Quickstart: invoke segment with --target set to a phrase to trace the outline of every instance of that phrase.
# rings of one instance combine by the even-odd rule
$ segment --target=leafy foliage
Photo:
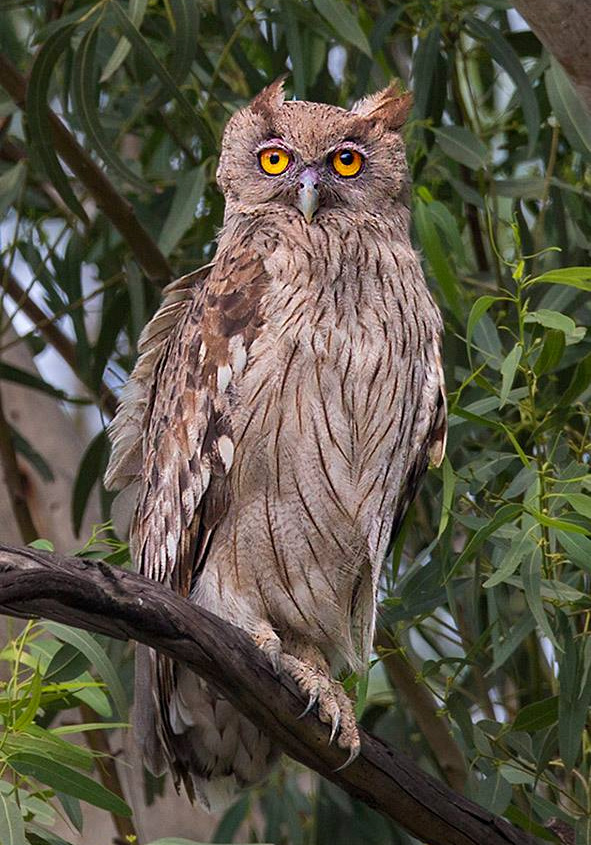
[[[72,366],[91,399],[101,405],[132,367],[139,333],[158,303],[158,272],[123,232],[117,212],[81,170],[75,175],[50,142],[51,110],[58,113],[132,209],[143,237],[160,250],[163,265],[177,276],[210,259],[223,208],[215,186],[216,151],[226,118],[289,65],[296,95],[343,105],[401,75],[416,95],[406,134],[414,186],[414,234],[447,324],[445,363],[450,403],[449,447],[443,468],[431,473],[384,570],[382,626],[392,648],[380,648],[367,685],[359,678],[364,724],[444,778],[447,770],[420,727],[418,699],[406,702],[388,682],[389,657],[402,655],[436,703],[440,719],[449,719],[448,747],[465,761],[468,794],[483,805],[549,841],[548,818],[558,817],[576,829],[577,843],[590,843],[589,767],[591,512],[590,445],[591,347],[590,194],[591,123],[567,77],[505,2],[301,0],[131,1],[34,0],[27,5],[1,0],[0,49],[30,76],[25,104],[0,91],[0,208],[6,215],[1,239],[9,313],[25,312],[34,323],[28,336],[37,351],[52,340],[30,307],[35,301],[74,347]],[[80,798],[118,813],[126,810],[80,773],[93,767],[93,754],[66,742],[52,718],[74,699],[86,701],[103,719],[124,718],[125,689],[102,643],[58,626],[35,626],[7,645],[1,657],[14,667],[0,698],[4,779],[0,788],[0,841],[47,843],[52,814],[46,799],[55,793],[75,826]],[[247,828],[253,841],[323,844],[330,841],[408,843],[412,838],[323,782],[306,789],[298,769],[287,763],[265,787],[241,798],[219,823],[215,841],[228,841]],[[77,529],[105,464],[107,441],[100,431],[84,456],[71,507]],[[0,362],[0,380],[12,379],[71,403],[69,392]],[[39,444],[22,444],[14,447],[39,470]],[[18,274],[21,296],[7,281]],[[108,518],[109,498],[103,493],[104,517]],[[102,681],[87,671],[91,662]]]

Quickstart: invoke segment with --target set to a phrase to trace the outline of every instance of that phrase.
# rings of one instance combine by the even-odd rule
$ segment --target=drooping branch
[[[134,253],[139,264],[151,280],[162,286],[171,280],[172,272],[168,262],[154,241],[139,221],[131,204],[119,194],[105,174],[88,153],[84,150],[55,113],[49,109],[49,116],[53,141],[56,151],[92,196],[105,215],[120,233]],[[16,104],[23,108],[26,100],[27,82],[8,58],[0,53],[0,83]]]
[[[267,733],[290,755],[401,825],[429,845],[534,845],[532,837],[483,809],[417,768],[411,761],[362,730],[362,748],[358,760],[340,772],[346,754],[328,742],[330,730],[312,714],[300,719],[306,703],[289,677],[277,677],[266,659],[241,630],[197,607],[165,587],[133,573],[98,562],[0,545],[0,612],[14,616],[40,616],[124,640],[135,639],[189,666]]]

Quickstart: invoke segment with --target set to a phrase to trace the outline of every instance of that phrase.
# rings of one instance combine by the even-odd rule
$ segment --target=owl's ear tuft
[[[398,81],[393,81],[388,87],[372,95],[366,97],[356,102],[351,109],[351,113],[376,123],[380,123],[390,130],[397,130],[404,124],[412,107],[413,97],[411,93],[402,91]]]
[[[259,92],[250,103],[250,109],[256,113],[269,114],[283,105],[285,98],[284,85],[287,74],[283,74]]]

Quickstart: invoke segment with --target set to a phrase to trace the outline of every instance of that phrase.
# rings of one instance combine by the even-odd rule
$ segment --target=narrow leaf
[[[447,126],[433,129],[437,137],[438,143],[447,155],[454,160],[474,170],[478,170],[484,167],[486,163],[487,153],[487,146],[467,128],[458,126]]]
[[[358,21],[349,8],[344,2],[337,0],[313,0],[315,7],[326,21],[345,42],[351,44],[368,56],[372,56],[371,48],[367,38]]]
[[[99,675],[105,683],[114,702],[119,718],[124,719],[127,712],[127,699],[119,677],[110,659],[104,650],[93,636],[84,631],[54,622],[45,622],[44,627],[57,638],[77,648],[91,663],[96,669]]]
[[[27,845],[27,841],[25,836],[24,821],[14,793],[9,795],[0,791],[0,842],[3,845]]]
[[[502,408],[505,404],[512,388],[515,377],[522,355],[522,349],[521,344],[517,343],[504,361],[501,367],[502,383],[500,393],[500,401],[499,408]]]
[[[122,816],[130,817],[131,811],[127,804],[119,797],[95,781],[75,770],[45,756],[32,752],[18,752],[10,757],[8,761],[10,766],[22,776],[32,777],[56,790],[80,799],[93,805]]]

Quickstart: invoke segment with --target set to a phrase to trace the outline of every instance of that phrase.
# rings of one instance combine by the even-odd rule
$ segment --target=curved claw
[[[333,742],[339,730],[341,722],[341,715],[338,711],[336,715],[333,719],[332,722],[331,732],[329,740],[329,746]]]
[[[317,703],[318,699],[318,692],[316,692],[311,694],[307,705],[303,711],[298,717],[298,719],[301,719],[308,715]]]
[[[360,745],[356,746],[352,747],[351,746],[349,756],[345,762],[345,763],[340,766],[334,770],[335,773],[340,771],[344,769],[354,762],[359,755],[360,751]]]

